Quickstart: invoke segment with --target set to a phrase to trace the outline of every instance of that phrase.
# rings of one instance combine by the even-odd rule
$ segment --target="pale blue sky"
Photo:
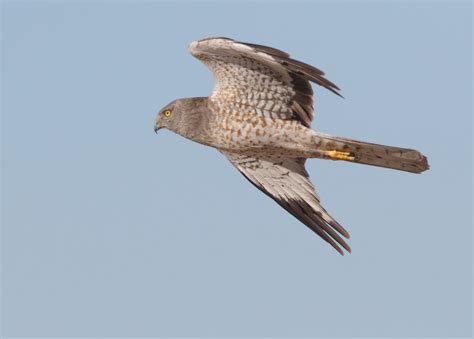
[[[245,2],[239,3],[143,2],[2,2],[2,333],[4,337],[101,336],[141,337],[146,336],[421,337],[467,337],[471,335],[472,265],[472,127],[471,2]],[[192,143],[169,132],[153,134],[153,119],[159,108],[177,97],[205,96],[212,90],[212,75],[185,50],[189,42],[208,36],[221,36],[278,47],[323,70],[341,88],[346,100],[316,86],[314,129],[352,138],[419,149],[428,156],[432,169],[422,176],[345,163],[309,160],[308,169],[326,208],[350,231],[353,254],[341,257],[317,236],[248,183],[217,151]]]

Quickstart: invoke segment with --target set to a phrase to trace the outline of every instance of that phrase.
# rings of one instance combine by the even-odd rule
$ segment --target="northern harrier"
[[[192,42],[189,47],[190,53],[205,64],[213,72],[216,82],[214,90],[209,97],[186,98],[174,100],[159,111],[155,123],[155,132],[162,128],[166,128],[188,139],[218,149],[254,185],[274,200],[336,249],[339,253],[344,254],[340,246],[350,252],[350,248],[343,238],[349,238],[349,233],[336,221],[327,212],[322,206],[304,165],[307,158],[315,158],[345,161],[383,167],[415,173],[423,172],[429,168],[426,157],[416,150],[380,145],[333,136],[314,131],[310,127],[313,117],[313,94],[311,81],[339,95],[339,88],[325,78],[322,71],[312,66],[290,58],[289,54],[274,48],[222,38],[209,38]]]

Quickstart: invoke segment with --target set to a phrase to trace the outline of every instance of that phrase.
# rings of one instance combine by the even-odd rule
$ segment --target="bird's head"
[[[164,106],[158,113],[155,120],[155,124],[154,128],[155,132],[163,128],[165,128],[188,138],[198,130],[203,120],[203,113],[207,112],[207,98],[186,98],[184,99],[177,99]]]
[[[181,100],[178,99],[171,102],[163,107],[158,113],[155,120],[155,124],[154,129],[155,133],[162,128],[166,128],[173,131],[176,131],[180,121],[180,117],[183,113],[182,112],[182,108]]]

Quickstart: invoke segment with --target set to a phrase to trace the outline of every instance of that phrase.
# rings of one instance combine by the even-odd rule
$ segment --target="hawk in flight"
[[[277,49],[260,45],[240,42],[227,38],[208,38],[192,42],[189,47],[190,53],[206,65],[215,76],[215,88],[209,97],[186,98],[174,100],[158,112],[155,122],[155,132],[162,128],[168,129],[188,139],[217,149],[253,184],[322,238],[343,255],[341,247],[350,252],[350,247],[343,238],[349,238],[349,234],[323,207],[305,168],[306,158],[315,158],[344,161],[388,168],[415,173],[423,172],[429,168],[426,157],[415,150],[363,142],[316,132],[310,128],[313,117],[313,92],[310,81],[340,96],[338,87],[324,77],[324,73],[315,67],[293,59],[287,53]]]

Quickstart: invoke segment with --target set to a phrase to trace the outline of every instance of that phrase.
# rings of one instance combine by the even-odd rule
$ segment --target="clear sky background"
[[[2,2],[2,325],[3,337],[70,336],[200,336],[419,337],[423,336],[456,337],[471,336],[472,266],[472,127],[471,2],[432,2],[210,2],[9,2]],[[174,98],[209,95],[213,85],[211,73],[185,50],[189,42],[209,36],[225,36],[284,49],[297,58],[320,68],[343,90],[344,100],[315,85],[315,129],[352,138],[419,149],[428,156],[432,170],[418,175],[347,163],[310,160],[307,168],[328,211],[350,231],[353,253],[343,257],[249,183],[215,150],[194,144],[167,131],[153,134],[154,116],[159,109]]]

